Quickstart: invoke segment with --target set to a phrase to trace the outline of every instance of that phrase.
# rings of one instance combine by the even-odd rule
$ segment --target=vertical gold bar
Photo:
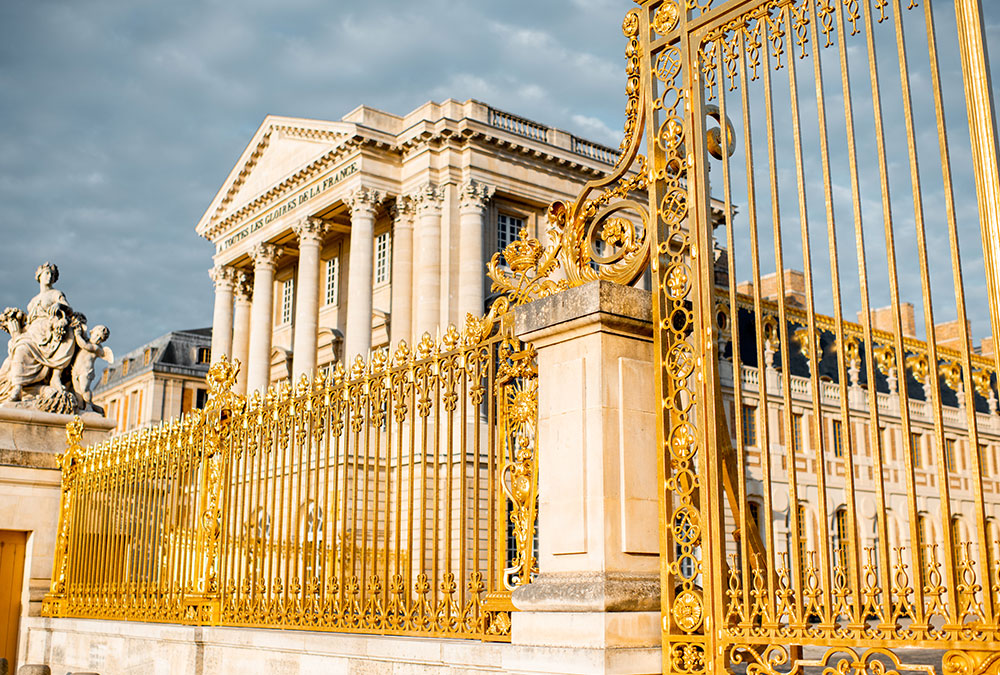
[[[774,632],[778,625],[774,601],[776,593],[774,515],[772,505],[772,489],[767,389],[763,326],[764,312],[759,281],[761,276],[757,214],[756,179],[754,172],[754,155],[752,138],[749,131],[752,127],[746,61],[746,33],[740,32],[740,81],[743,92],[741,103],[744,134],[744,153],[746,177],[747,213],[751,251],[751,265],[753,284],[753,310],[758,377],[758,408],[761,412],[759,449],[763,476],[764,535],[767,593],[762,624],[764,631]],[[761,19],[757,19],[757,29],[762,31]]]
[[[869,429],[874,461],[874,471],[877,500],[878,548],[879,575],[881,580],[882,621],[879,629],[889,633],[893,630],[891,622],[892,608],[892,587],[884,477],[882,437],[879,431],[879,418],[874,359],[875,346],[871,324],[868,290],[867,261],[863,262],[865,251],[862,220],[858,219],[856,225],[862,288],[863,321],[867,350],[866,366],[868,373]],[[900,305],[893,225],[893,211],[889,183],[884,133],[879,73],[873,33],[876,26],[872,19],[870,3],[863,4],[863,11],[868,58],[869,78],[871,85],[877,162],[882,199],[882,212],[890,293],[897,353],[903,354]],[[912,443],[910,431],[908,405],[901,408],[904,456],[908,472],[912,471]]]
[[[955,7],[972,152],[984,258],[984,266],[994,342],[994,360],[1000,376],[1000,278],[1000,214],[996,210],[1000,199],[1000,174],[998,170],[998,148],[996,134],[996,121],[992,104],[992,87],[989,66],[986,56],[986,41],[980,0],[955,0]],[[968,397],[966,408],[972,447],[970,454],[974,458],[975,516],[978,531],[980,566],[983,589],[991,588],[989,551],[992,544],[987,539],[982,470],[975,410],[975,392],[972,386],[968,331],[966,320],[964,289],[960,283],[956,285],[956,295],[960,306],[958,315],[962,344],[964,387]],[[994,596],[987,590],[982,593],[986,622],[994,617]]]
[[[702,436],[703,447],[697,454],[697,470],[700,489],[696,505],[702,520],[701,549],[699,564],[707,624],[725,620],[725,557],[723,503],[721,445],[717,436],[719,427],[716,421],[725,411],[721,397],[716,397],[719,372],[712,322],[714,311],[714,273],[708,155],[706,148],[707,133],[704,88],[699,86],[698,69],[701,34],[684,32],[681,47],[687,50],[687,67],[683,69],[684,83],[689,92],[690,113],[685,121],[688,147],[695,150],[688,157],[687,187],[689,203],[687,217],[692,272],[695,277],[690,295],[693,315],[689,320],[690,337],[684,343],[691,343],[696,354],[704,355],[698,378],[690,378],[688,385],[694,395],[694,418]],[[722,664],[719,630],[706,630],[701,640],[706,668],[714,670]]]
[[[843,104],[850,177],[855,238],[857,247],[863,318],[863,343],[861,348],[873,349],[864,257],[862,218],[853,108],[847,52],[844,18],[841,3],[835,3],[836,21],[841,37],[838,43]],[[846,443],[845,454],[845,467],[848,479],[848,491],[847,506],[849,525],[849,555],[853,573],[851,594],[854,601],[854,615],[849,626],[856,636],[862,636],[865,621],[864,610],[862,606],[862,574],[860,545],[860,531],[855,502],[854,435],[852,429],[853,422],[848,409],[846,387],[841,386],[841,421]],[[836,307],[840,310],[839,269],[831,268],[838,289]],[[871,364],[873,359],[867,358],[868,382],[875,383],[874,372]],[[838,355],[845,351],[845,342],[838,342]],[[841,369],[839,376],[842,383],[847,373]],[[873,417],[870,422],[877,430],[877,420]],[[837,323],[839,328],[843,320],[842,316],[837,316]]]
[[[922,194],[914,127],[907,52],[902,17],[898,0],[892,0],[892,8],[899,66],[905,130],[906,131],[913,204],[924,311],[925,325],[929,328],[933,326],[933,308],[929,282],[924,225]],[[926,618],[924,614],[923,553],[920,549],[919,519],[916,501],[916,488],[912,456],[907,456],[906,462],[907,507],[909,520],[909,535],[912,569],[915,582],[911,585],[914,595],[915,615],[913,619],[913,630],[919,634],[926,629]],[[900,407],[903,429],[910,430],[910,406],[906,375],[905,354],[898,315],[898,307],[894,307],[895,335],[895,355],[897,374],[903,385],[899,387]],[[947,469],[942,462],[944,443],[940,417],[935,415],[935,427],[938,451],[937,466],[945,469],[943,478],[947,482]],[[928,330],[928,346],[935,342],[932,330]],[[947,511],[948,501],[942,501],[942,509]],[[892,277],[895,283],[895,268]]]
[[[786,308],[784,280],[784,263],[780,198],[777,170],[776,144],[773,113],[773,95],[771,83],[771,50],[764,46],[765,57],[763,67],[765,115],[769,182],[770,186],[772,231],[776,279],[778,320],[777,339],[780,345],[781,375],[781,408],[779,424],[783,424],[783,432],[789,495],[789,518],[794,549],[797,553],[790,556],[791,588],[802,589],[804,572],[798,552],[802,525],[799,521],[798,515],[800,504],[794,448],[792,442],[792,418],[791,371],[789,355],[790,337],[787,333],[788,319]],[[792,26],[788,14],[788,4],[778,10],[775,27],[765,14],[762,24],[768,42],[782,38],[774,33],[783,33],[780,28],[781,21],[788,27]],[[802,592],[794,593],[788,624],[793,631],[801,633],[806,626],[802,616]],[[794,79],[794,54],[790,49],[786,66],[789,71],[789,77]],[[797,110],[797,95],[793,87],[790,91],[792,109]],[[770,446],[767,442],[765,452],[770,453]],[[800,203],[804,201],[804,195],[800,194]],[[766,381],[761,391],[766,391]]]
[[[376,409],[377,401],[372,390],[376,367],[370,359],[368,369],[362,381],[362,393],[363,425],[361,431],[363,484],[360,551],[361,555],[360,591],[361,595],[360,607],[364,613],[368,598],[369,582],[369,558],[374,554],[374,546],[369,546],[369,533],[371,520],[369,512],[369,496],[371,492],[371,474],[374,463],[370,451],[370,443],[374,417],[377,413]]]
[[[740,350],[739,305],[736,288],[735,245],[730,158],[730,145],[736,142],[725,135],[721,161],[723,176],[723,196],[727,254],[727,286],[725,299],[729,313],[728,324],[730,336],[733,389],[732,411],[735,429],[730,431],[730,436],[735,435],[734,457],[736,464],[738,515],[735,525],[737,532],[737,563],[741,581],[740,596],[730,601],[742,604],[740,629],[747,630],[750,626],[750,590],[752,586],[749,543],[751,527],[757,527],[749,518],[746,478],[747,474],[745,444],[742,425],[743,421],[742,407],[744,403],[742,381],[743,368]],[[729,119],[726,89],[735,90],[739,85],[738,80],[732,79],[726,87],[726,73],[720,68],[719,93],[720,118],[725,121]],[[746,90],[743,86],[740,94],[746,96]],[[723,41],[719,39],[719,49],[723,48]],[[723,354],[717,355],[721,362]],[[731,576],[736,570],[730,570]]]
[[[976,182],[976,191],[979,208],[980,223],[994,346],[995,371],[1000,374],[1000,215],[996,206],[1000,201],[1000,175],[998,171],[998,144],[996,136],[996,120],[992,97],[993,91],[989,64],[986,58],[987,48],[980,0],[955,0],[963,78]]]

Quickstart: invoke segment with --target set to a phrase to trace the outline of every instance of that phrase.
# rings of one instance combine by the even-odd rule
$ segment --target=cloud
[[[0,306],[23,305],[35,292],[35,265],[49,258],[61,266],[60,286],[78,309],[112,327],[111,347],[122,353],[169,330],[210,324],[213,295],[205,270],[211,265],[211,246],[193,233],[195,224],[265,115],[273,113],[335,120],[361,103],[402,115],[428,100],[477,98],[504,109],[615,147],[621,139],[624,99],[622,17],[633,5],[623,0],[511,1],[499,4],[430,0],[423,2],[332,3],[319,0],[224,0],[139,3],[124,0],[0,2],[0,234],[6,256],[0,271]],[[986,6],[989,35],[1000,32],[1000,9]],[[954,152],[968,154],[968,147],[956,141]]]

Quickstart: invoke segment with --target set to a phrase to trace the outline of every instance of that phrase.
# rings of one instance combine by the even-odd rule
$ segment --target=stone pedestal
[[[516,309],[516,327],[519,338],[534,345],[538,353],[539,391],[538,447],[539,470],[539,578],[514,592],[513,603],[520,610],[512,615],[512,644],[533,647],[530,658],[513,670],[518,673],[660,673],[658,502],[656,490],[655,421],[650,293],[606,282],[593,282]]]
[[[55,457],[66,449],[66,426],[74,417],[26,409],[0,407],[0,529],[27,532],[27,547],[21,607],[21,614],[39,615],[42,598],[48,590],[52,570],[59,508],[61,474]],[[85,445],[93,445],[105,439],[114,427],[113,421],[95,413],[83,414]]]

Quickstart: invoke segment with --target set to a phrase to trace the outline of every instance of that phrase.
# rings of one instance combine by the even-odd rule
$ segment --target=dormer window
[[[211,349],[208,347],[199,347],[197,350],[197,364],[209,364],[211,357]]]

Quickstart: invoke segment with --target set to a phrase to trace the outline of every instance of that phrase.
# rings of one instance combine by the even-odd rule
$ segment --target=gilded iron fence
[[[1000,671],[1000,416],[997,411],[1000,331],[1000,205],[996,131],[981,2],[970,0],[638,0],[621,25],[626,39],[626,121],[621,156],[609,176],[588,183],[573,202],[552,204],[550,245],[522,236],[527,264],[499,286],[522,303],[595,278],[639,284],[649,270],[653,297],[660,505],[663,672],[798,672],[813,666],[830,673],[928,672],[933,658],[947,674]],[[931,650],[906,666],[903,648]]]
[[[382,351],[293,386],[287,382],[247,400],[230,392],[239,364],[215,363],[209,374],[210,395],[206,407],[162,426],[113,438],[92,448],[80,448],[80,423],[68,429],[69,450],[62,458],[62,501],[53,583],[42,610],[46,615],[323,630],[509,639],[512,587],[529,582],[536,567],[533,551],[536,491],[534,434],[537,401],[534,349],[512,338],[510,314],[502,317],[470,318],[463,334],[451,326],[438,343],[426,335],[412,351],[403,343],[391,355]]]

